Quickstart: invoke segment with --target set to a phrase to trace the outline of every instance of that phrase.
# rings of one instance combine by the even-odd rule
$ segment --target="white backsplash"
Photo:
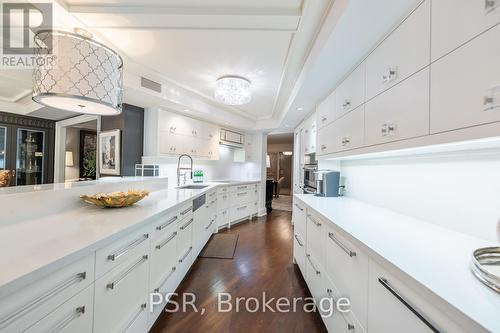
[[[341,170],[346,183],[346,195],[379,206],[487,240],[497,242],[495,229],[500,218],[500,149],[469,152],[435,154],[423,156],[365,160],[344,161],[340,162]],[[320,163],[321,168],[333,168],[339,163],[325,161]]]

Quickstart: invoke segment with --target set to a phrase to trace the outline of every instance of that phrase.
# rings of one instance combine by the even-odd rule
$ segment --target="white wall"
[[[78,128],[68,127],[66,130],[66,143],[65,147],[66,151],[71,151],[73,154],[73,166],[71,167],[65,166],[65,180],[73,180],[79,178],[79,163],[80,135],[80,131]],[[65,156],[62,157],[65,159]]]
[[[495,228],[500,219],[500,150],[484,150],[471,152],[433,154],[424,156],[371,160],[345,161],[341,162],[342,173],[346,181],[346,195],[370,203],[380,206],[461,232],[491,241],[496,241]]]

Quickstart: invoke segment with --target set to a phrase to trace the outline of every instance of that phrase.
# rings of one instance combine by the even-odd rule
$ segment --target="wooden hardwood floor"
[[[177,293],[195,293],[197,309],[206,308],[205,314],[194,312],[189,306],[187,312],[163,313],[150,332],[155,333],[180,332],[201,332],[205,333],[218,332],[229,332],[233,333],[244,332],[305,332],[309,333],[320,332],[327,332],[318,313],[304,312],[302,306],[298,306],[297,312],[282,313],[266,311],[250,312],[240,308],[240,312],[233,311],[225,313],[218,313],[217,294],[221,292],[231,293],[234,307],[236,297],[255,297],[260,300],[264,291],[267,299],[285,297],[289,298],[298,297],[306,298],[310,295],[300,272],[292,260],[292,244],[293,230],[290,223],[291,213],[274,210],[270,215],[236,226],[226,232],[240,234],[234,259],[198,258],[186,278],[178,288]],[[174,298],[182,305],[180,297]]]

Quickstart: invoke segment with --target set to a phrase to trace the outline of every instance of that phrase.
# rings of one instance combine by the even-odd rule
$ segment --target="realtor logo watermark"
[[[2,20],[1,24],[2,30],[2,37],[1,58],[0,67],[4,68],[23,69],[31,69],[36,65],[41,66],[52,65],[55,59],[52,53],[52,42],[51,38],[44,39],[43,45],[35,42],[35,36],[38,31],[43,30],[52,30],[53,26],[53,8],[51,2],[35,2],[31,3],[23,2],[8,1],[2,0],[1,4]]]
[[[266,292],[262,293],[261,297],[233,297],[231,293],[226,293],[222,292],[217,294],[216,304],[218,313],[238,312],[244,312],[255,313],[259,312],[264,313],[268,312],[275,313],[285,313],[302,311],[307,313],[318,312],[324,317],[332,317],[335,311],[343,313],[347,313],[351,311],[351,304],[348,298],[342,297],[335,299],[331,297],[324,297],[320,299],[316,299],[311,297],[296,297],[292,298],[282,297],[278,298],[274,297],[269,297]],[[196,304],[196,295],[192,293],[185,293],[181,294],[175,293],[151,293],[149,301],[149,311],[154,312],[159,307],[165,307],[164,311],[169,313],[180,312],[191,312],[198,313],[203,316],[206,312],[206,308],[199,308]]]

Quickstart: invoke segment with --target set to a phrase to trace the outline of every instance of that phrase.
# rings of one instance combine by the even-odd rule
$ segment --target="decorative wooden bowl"
[[[10,184],[15,175],[15,171],[13,170],[0,170],[0,187],[8,187]]]
[[[99,207],[108,208],[118,208],[127,207],[132,205],[149,195],[149,192],[144,190],[129,190],[126,192],[98,193],[91,196],[83,195],[80,196],[81,199],[86,202],[95,205]]]

